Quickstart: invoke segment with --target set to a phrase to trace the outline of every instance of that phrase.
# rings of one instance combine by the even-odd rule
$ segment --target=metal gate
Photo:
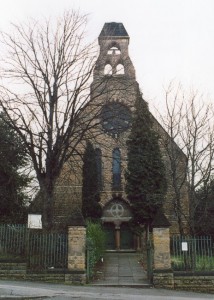
[[[147,257],[147,277],[150,283],[152,282],[153,274],[153,257],[154,253],[152,240],[151,235],[150,233],[146,243]]]

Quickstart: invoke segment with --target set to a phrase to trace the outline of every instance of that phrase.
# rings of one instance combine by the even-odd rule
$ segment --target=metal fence
[[[4,224],[0,225],[0,250],[1,256],[25,256],[26,245],[26,241],[27,229],[26,225],[19,225]]]
[[[42,230],[29,229],[24,225],[11,225],[5,224],[0,226],[0,259],[9,259],[18,257],[26,260],[29,270],[39,270],[61,268],[67,268],[67,233],[57,232],[46,232]]]
[[[174,270],[197,271],[214,271],[214,243],[213,239],[209,236],[172,236],[171,239],[171,250],[172,266]]]
[[[28,232],[27,238],[27,242],[28,264],[29,268],[35,270],[63,268],[63,269],[67,267],[67,234],[63,233],[51,232],[32,231],[32,230]]]

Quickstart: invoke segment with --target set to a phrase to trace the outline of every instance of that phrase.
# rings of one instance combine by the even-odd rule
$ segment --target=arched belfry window
[[[125,73],[124,68],[125,67],[121,64],[118,64],[116,67],[116,74],[119,75],[123,75]]]
[[[119,148],[114,148],[112,154],[113,159],[112,163],[113,181],[113,182],[112,186],[113,190],[120,190],[121,188],[121,154]]]
[[[119,48],[114,46],[115,47],[111,47],[108,51],[107,54],[110,55],[117,55],[121,54],[121,52]]]
[[[110,64],[106,64],[104,70],[104,75],[112,75],[112,66]]]
[[[97,168],[98,178],[98,186],[101,191],[103,188],[102,172],[102,153],[100,149],[98,148],[95,149],[96,161]]]

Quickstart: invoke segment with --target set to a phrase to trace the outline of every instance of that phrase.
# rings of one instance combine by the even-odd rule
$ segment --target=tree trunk
[[[53,188],[51,188],[51,186],[46,184],[42,184],[42,187],[40,184],[40,189],[43,206],[42,221],[43,228],[46,229],[50,230],[53,226],[53,217],[54,197]]]

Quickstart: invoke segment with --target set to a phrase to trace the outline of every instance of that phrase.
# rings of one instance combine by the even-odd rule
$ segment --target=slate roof
[[[120,23],[113,22],[109,23],[105,23],[102,30],[100,34],[100,37],[113,36],[120,36],[129,37],[127,32],[123,24],[124,23]]]

